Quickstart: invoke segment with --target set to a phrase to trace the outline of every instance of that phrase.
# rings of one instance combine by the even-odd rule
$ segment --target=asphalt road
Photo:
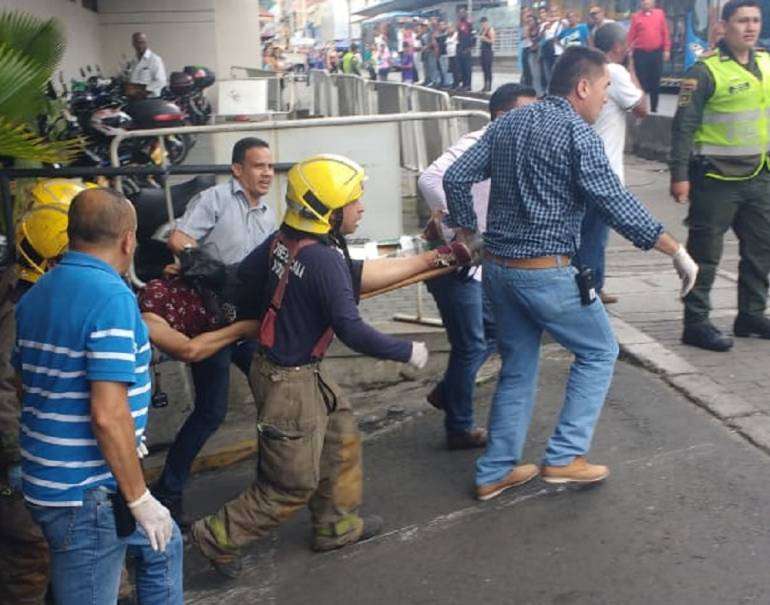
[[[450,452],[443,450],[440,415],[430,409],[368,440],[365,447],[365,511],[381,514],[387,522],[383,536],[322,556],[309,551],[309,518],[303,513],[250,549],[245,573],[238,581],[223,581],[193,557],[186,564],[187,603],[368,604],[687,604],[770,603],[768,519],[770,515],[770,469],[768,457],[644,370],[619,362],[614,384],[596,433],[591,460],[609,464],[613,475],[600,487],[578,490],[550,487],[538,480],[483,504],[472,499],[474,452]],[[538,462],[559,408],[570,357],[552,345],[542,361],[540,396],[525,457]],[[186,500],[190,512],[203,513],[231,496],[252,477],[251,463],[195,478]],[[479,389],[479,418],[485,418],[492,384]]]

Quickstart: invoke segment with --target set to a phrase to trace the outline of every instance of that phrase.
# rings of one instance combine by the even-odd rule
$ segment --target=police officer
[[[709,294],[722,253],[724,234],[731,226],[740,241],[738,312],[733,328],[734,336],[770,338],[770,320],[765,315],[770,265],[770,161],[769,156],[770,54],[755,47],[762,25],[762,16],[757,0],[729,0],[723,7],[721,17],[725,34],[715,50],[703,56],[688,72],[681,86],[677,111],[672,128],[671,195],[679,203],[690,201],[687,249],[701,269],[695,287],[685,299],[683,343],[714,351],[728,351],[733,345],[733,339],[719,330],[709,320]]]

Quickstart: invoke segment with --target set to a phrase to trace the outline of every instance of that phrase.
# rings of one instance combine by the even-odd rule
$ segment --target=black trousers
[[[472,69],[472,59],[470,50],[465,50],[463,51],[458,51],[457,56],[457,60],[459,68],[461,74],[462,86],[469,89],[471,85]]]
[[[663,63],[663,51],[660,49],[653,51],[649,51],[635,50],[633,54],[634,66],[640,83],[644,91],[650,95],[650,108],[652,112],[657,112],[659,94],[658,93],[662,71]]]
[[[449,63],[449,70],[452,74],[453,80],[453,87],[458,89],[461,85],[462,77],[456,56],[448,57]]]
[[[705,176],[702,169],[693,166],[691,173],[692,192],[688,218],[689,230],[687,244],[688,251],[700,268],[695,286],[685,299],[685,323],[697,323],[708,319],[711,308],[710,293],[722,255],[724,234],[731,228],[739,240],[740,261],[738,268],[738,312],[750,316],[763,316],[766,308],[770,267],[770,173],[764,169],[754,178],[737,181],[723,181]]]
[[[522,73],[520,83],[527,86],[532,86],[533,80],[531,68],[529,63],[530,55],[530,48],[525,46],[522,50]]]
[[[492,87],[492,73],[493,53],[492,49],[487,49],[485,48],[481,50],[481,64],[484,80],[484,91],[490,91]]]

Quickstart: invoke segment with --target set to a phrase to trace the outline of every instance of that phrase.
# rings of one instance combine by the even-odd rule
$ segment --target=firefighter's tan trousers
[[[343,397],[338,386],[326,375],[322,366],[314,364],[293,369],[277,366],[257,353],[252,363],[249,380],[257,407],[258,450],[256,479],[252,485],[214,514],[198,521],[193,527],[193,539],[208,557],[226,561],[240,554],[241,547],[259,538],[307,504],[312,514],[316,548],[326,549],[357,541],[364,525],[357,513],[362,497],[361,437],[348,401]]]

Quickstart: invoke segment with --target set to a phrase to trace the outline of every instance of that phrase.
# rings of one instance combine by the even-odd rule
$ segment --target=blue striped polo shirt
[[[90,402],[90,381],[124,382],[128,387],[128,400],[134,421],[137,445],[145,430],[151,391],[149,368],[151,353],[147,329],[142,320],[135,296],[117,272],[106,262],[81,252],[68,252],[57,266],[45,275],[22,297],[16,308],[17,338],[12,361],[22,377],[23,392],[20,435],[24,496],[32,503],[45,506],[81,506],[84,492],[102,486],[116,490],[116,482],[102,455],[91,427]]]

